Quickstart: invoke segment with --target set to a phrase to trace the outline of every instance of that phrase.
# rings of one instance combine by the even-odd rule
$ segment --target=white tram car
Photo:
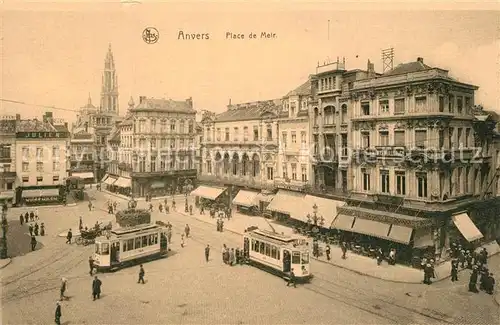
[[[116,270],[124,266],[147,260],[163,257],[168,253],[168,228],[153,224],[144,224],[131,227],[119,228],[110,231],[109,235],[96,238],[95,243],[95,250],[93,254],[94,266],[98,271],[111,271]]]
[[[244,253],[249,263],[264,269],[270,272],[284,277],[288,276],[292,268],[298,281],[307,281],[311,279],[312,275],[310,272],[309,259],[309,246],[306,238],[301,236],[288,236],[265,230],[256,229],[248,231],[244,235]]]

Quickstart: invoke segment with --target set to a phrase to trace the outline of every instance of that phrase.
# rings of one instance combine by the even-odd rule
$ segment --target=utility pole
[[[6,238],[8,227],[7,216],[7,212],[8,208],[5,204],[2,208],[2,220],[1,218],[2,237],[0,254],[0,258],[3,259],[9,258],[8,257],[7,242],[7,238]]]

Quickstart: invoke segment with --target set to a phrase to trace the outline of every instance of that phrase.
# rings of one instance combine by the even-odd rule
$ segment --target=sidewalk
[[[346,260],[341,258],[342,254],[340,247],[331,244],[331,260],[327,262],[325,254],[318,258],[312,257],[313,259],[323,263],[330,264],[363,275],[391,282],[420,284],[423,280],[423,274],[422,270],[397,264],[393,266],[389,265],[385,262],[378,266],[375,259],[353,253],[348,251]],[[270,229],[269,223],[274,228],[276,232],[288,235],[293,234],[293,229],[276,223],[259,216],[250,216],[235,212],[229,221],[224,220],[224,230],[237,234],[243,234],[244,230],[251,226],[256,226],[262,229]],[[440,281],[450,277],[451,263],[452,262],[448,261],[439,265],[435,268],[436,277],[433,281]],[[202,215],[197,211],[191,216],[205,223],[213,224],[215,230],[216,218],[211,218],[208,214]],[[495,245],[485,245],[490,252],[489,257],[500,252],[494,247],[498,247],[495,242]],[[178,210],[181,214],[190,215],[183,210]],[[324,253],[325,244],[320,242]]]
[[[11,258],[8,258],[4,259],[0,259],[0,269],[2,269],[9,265],[11,262],[12,261]]]
[[[184,198],[186,196],[183,194],[178,194],[173,196],[170,195],[157,197],[153,197],[152,196],[151,201],[164,201],[162,200],[166,199],[171,202],[172,197],[176,198],[176,199],[180,198]],[[129,201],[131,198],[127,196],[111,192],[103,189],[103,190],[97,192],[100,192],[113,196],[120,198],[124,200]],[[141,198],[134,198],[135,201],[145,201],[145,198],[139,197]]]

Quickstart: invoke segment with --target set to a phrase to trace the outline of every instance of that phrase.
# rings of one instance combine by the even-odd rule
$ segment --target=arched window
[[[330,125],[334,124],[334,120],[335,108],[332,106],[328,106],[324,108],[324,113],[323,111],[324,117],[324,124],[326,125]]]

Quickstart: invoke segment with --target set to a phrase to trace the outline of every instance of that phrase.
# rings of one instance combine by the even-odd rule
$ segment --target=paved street
[[[458,285],[446,280],[430,286],[392,283],[360,275],[322,262],[312,261],[311,266],[315,277],[311,284],[294,289],[285,287],[283,280],[254,268],[245,266],[228,267],[221,262],[220,249],[224,243],[231,247],[242,246],[241,236],[228,232],[220,233],[211,225],[179,213],[161,214],[157,211],[152,214],[155,220],[169,221],[174,225],[173,250],[170,257],[145,264],[147,284],[143,285],[136,284],[138,268],[125,269],[116,273],[99,275],[103,282],[103,294],[100,301],[91,301],[91,278],[88,274],[87,259],[93,248],[64,244],[64,239],[56,235],[78,225],[78,216],[83,215],[86,225],[93,225],[96,220],[109,221],[112,217],[103,210],[109,197],[125,208],[125,201],[104,193],[91,191],[97,209],[89,213],[86,202],[74,207],[40,208],[41,220],[46,223],[48,236],[40,239],[45,248],[12,260],[12,264],[2,270],[3,294],[3,324],[43,324],[52,322],[61,276],[69,279],[68,294],[72,298],[62,304],[63,323],[70,324],[144,324],[148,323],[193,324],[220,324],[227,323],[250,324],[314,324],[340,323],[344,324],[431,323],[470,323],[498,324],[499,310],[492,297],[483,293],[475,295],[467,292],[465,286],[468,276],[462,273]],[[188,222],[193,238],[188,240],[184,248],[179,248],[179,234]],[[208,264],[204,260],[203,248],[206,244],[212,245],[212,259]],[[500,268],[500,257],[492,257],[489,264]],[[14,209],[7,217],[14,220],[19,214],[20,209]],[[183,209],[183,200],[177,200],[178,208]],[[147,207],[147,202],[140,202],[139,207]]]

